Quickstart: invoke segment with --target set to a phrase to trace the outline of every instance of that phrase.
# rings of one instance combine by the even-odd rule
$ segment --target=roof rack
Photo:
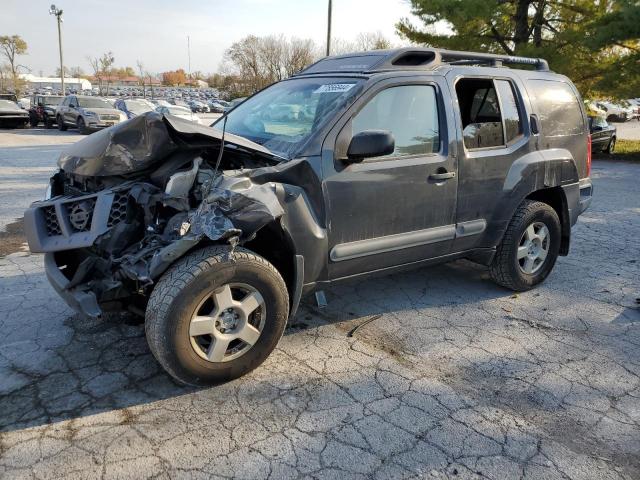
[[[475,52],[455,51],[431,48],[417,48],[409,47],[395,50],[377,50],[323,58],[298,74],[302,75],[318,73],[372,73],[399,69],[406,70],[430,70],[444,64],[453,65],[489,65],[495,67],[501,67],[507,65],[528,65],[533,66],[540,71],[550,71],[546,60],[539,58],[524,57]]]

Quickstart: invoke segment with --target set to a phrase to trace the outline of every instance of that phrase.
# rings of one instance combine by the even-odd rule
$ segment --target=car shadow
[[[187,394],[198,389],[178,385],[161,368],[148,349],[142,318],[128,314],[108,314],[99,320],[91,321],[71,312],[57,297],[41,273],[0,278],[0,300],[5,299],[5,308],[0,309],[0,329],[8,333],[0,344],[0,431],[16,430],[143,404]],[[372,315],[386,315],[401,312],[406,308],[443,305],[443,300],[429,297],[425,289],[431,281],[447,285],[461,270],[465,277],[460,288],[468,292],[479,278],[481,284],[472,298],[492,299],[509,293],[496,287],[488,288],[479,268],[469,264],[436,267],[340,286],[327,291],[330,308],[320,310],[312,304],[312,297],[307,297],[298,313],[285,330],[285,336],[294,336],[309,328],[335,324],[347,335],[349,330]],[[389,290],[389,285],[414,284],[418,275],[428,279],[424,286],[413,292],[421,297],[411,306],[405,305],[406,293],[403,289]],[[363,291],[365,296],[355,307],[342,309],[340,299],[350,299],[355,294],[362,298]],[[386,289],[390,303],[377,303],[374,297],[379,289]],[[29,308],[20,307],[26,300],[20,295],[25,292],[35,292],[29,296]],[[388,352],[402,350],[402,346],[395,345]]]

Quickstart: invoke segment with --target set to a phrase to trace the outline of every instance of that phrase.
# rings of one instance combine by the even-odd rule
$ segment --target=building
[[[27,88],[35,90],[42,89],[50,89],[54,91],[61,91],[61,79],[58,77],[41,77],[30,74],[20,74],[21,78],[27,83]],[[65,89],[76,90],[78,91],[83,90],[90,90],[92,86],[89,80],[82,78],[65,78]]]

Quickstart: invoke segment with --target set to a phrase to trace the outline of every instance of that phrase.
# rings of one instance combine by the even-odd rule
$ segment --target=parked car
[[[18,103],[18,99],[16,95],[14,94],[10,94],[6,93],[4,94],[0,94],[0,100],[7,100],[17,104]]]
[[[72,307],[90,317],[98,317],[105,308],[145,313],[145,330],[152,354],[173,377],[185,384],[205,385],[237,378],[261,364],[275,347],[303,296],[343,281],[465,258],[488,266],[491,277],[502,287],[525,292],[547,279],[560,255],[568,255],[572,227],[592,200],[590,137],[585,111],[576,88],[566,77],[550,72],[545,60],[413,47],[324,58],[297,75],[260,91],[209,127],[152,111],[74,144],[59,158],[60,171],[51,179],[49,200],[34,203],[24,214],[26,235],[32,252],[44,252],[45,271],[54,288]],[[261,118],[276,105],[294,105],[314,115],[274,122]],[[521,65],[537,70],[493,67]]]
[[[631,118],[633,114],[632,110],[628,107],[617,104],[610,102],[603,101],[595,103],[598,107],[606,112],[606,120],[611,121],[625,122]]]
[[[69,95],[62,102],[58,107],[56,111],[56,120],[59,130],[64,131],[70,126],[76,128],[83,134],[88,134],[93,131],[109,127],[117,124],[128,119],[126,114],[113,107],[113,104],[104,98]]]
[[[42,123],[47,128],[51,128],[56,120],[56,109],[65,97],[60,96],[36,94],[31,97],[31,107],[29,110],[29,120],[31,127],[35,128]]]
[[[197,113],[208,113],[210,110],[208,105],[202,102],[196,100],[192,100],[188,104],[192,112]]]
[[[10,100],[0,99],[0,128],[23,128],[28,124],[29,118],[28,112],[23,109],[16,103]]]
[[[199,116],[191,111],[189,108],[180,106],[171,105],[167,107],[163,106],[156,107],[156,111],[162,114],[171,115],[187,120],[200,124],[203,123],[202,122]]]
[[[608,123],[605,118],[598,116],[589,116],[588,118],[592,144],[592,152],[604,152],[610,154],[614,152],[617,136],[617,131],[616,127]]]
[[[209,106],[210,112],[215,113],[223,113],[228,109],[217,100],[212,100],[208,102]]]
[[[114,107],[119,110],[125,113],[128,119],[132,118],[143,113],[155,110],[156,106],[149,101],[142,99],[119,99],[114,102]]]

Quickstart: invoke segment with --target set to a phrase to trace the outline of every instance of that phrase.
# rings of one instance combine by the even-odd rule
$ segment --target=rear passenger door
[[[527,114],[526,100],[521,93],[521,85],[515,76],[494,77],[487,75],[459,75],[460,70],[452,70],[446,77],[455,96],[456,129],[458,133],[459,179],[456,219],[460,227],[454,243],[454,251],[494,246],[502,234],[511,214],[507,205],[501,205],[506,177],[514,161],[524,155],[535,150],[535,142],[531,140]]]

